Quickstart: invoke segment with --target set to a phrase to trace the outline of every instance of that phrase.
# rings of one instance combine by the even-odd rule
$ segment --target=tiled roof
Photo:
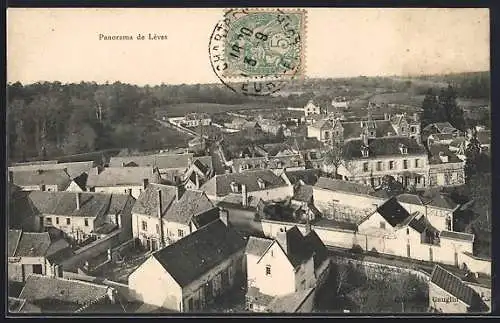
[[[328,129],[333,128],[334,123],[332,120],[328,119],[323,119],[319,120],[312,125],[312,127],[319,129]]]
[[[447,164],[441,160],[440,156],[443,155],[448,157],[448,162],[446,163],[461,163],[462,161],[458,158],[456,154],[450,151],[447,145],[441,144],[432,144],[428,146],[429,154],[429,164]]]
[[[314,230],[312,230],[304,237],[307,247],[310,248],[314,253],[314,265],[315,269],[319,268],[319,267],[324,261],[328,259],[328,251],[322,240],[319,237]]]
[[[218,207],[215,207],[211,209],[203,212],[196,215],[192,218],[193,223],[197,229],[198,229],[210,223],[219,219],[220,219],[220,211]]]
[[[286,171],[285,170],[285,174],[292,184],[296,184],[297,183],[301,180],[303,182],[308,185],[315,185],[318,180],[320,176],[320,170],[318,169],[304,169],[306,170]]]
[[[442,193],[436,189],[427,189],[422,195],[422,199],[424,202],[424,204],[429,205],[435,207],[451,210],[453,210],[459,206],[459,204],[453,201],[450,197],[445,194]]]
[[[109,163],[110,167],[122,167],[122,165],[127,166],[152,167],[156,167],[160,169],[179,168],[187,168],[190,160],[194,160],[192,152],[187,154],[158,154],[139,156],[115,157],[111,158]]]
[[[480,297],[472,288],[468,286],[458,277],[449,272],[440,266],[436,265],[431,275],[431,283],[433,283],[441,288],[470,306],[482,303],[482,301]]]
[[[62,169],[52,169],[50,170],[21,171],[13,172],[13,183],[19,186],[46,185],[57,185],[58,190],[64,190],[70,185],[71,179],[66,170]]]
[[[259,178],[263,180],[265,184],[265,189],[280,187],[287,185],[283,179],[275,174],[270,170],[257,170],[253,171],[247,171],[240,173],[235,173],[216,175],[204,184],[202,185],[201,189],[205,191],[208,195],[221,196],[225,196],[232,192],[230,183],[235,182],[239,185],[245,184],[248,192],[263,190],[259,187],[258,180]]]
[[[321,219],[315,222],[313,226],[322,227],[327,227],[336,228],[355,231],[357,227],[356,223],[342,221],[338,221],[325,218],[321,218]]]
[[[107,297],[107,291],[109,287],[81,281],[56,278],[34,274],[32,274],[27,277],[25,285],[21,292],[19,298],[23,298],[35,304],[42,303],[48,305],[51,303],[55,304],[59,302],[70,303],[78,306],[73,307],[75,310],[98,299]]]
[[[56,254],[63,250],[69,248],[69,244],[65,239],[52,240],[48,232],[23,232],[20,230],[9,230],[8,237],[8,255],[11,257],[48,257]]]
[[[452,140],[454,137],[454,135],[450,133],[446,133],[440,134],[442,133],[435,133],[437,134],[433,134],[430,136],[428,137],[431,137],[436,140]]]
[[[293,313],[297,311],[306,299],[314,290],[314,288],[309,288],[304,290],[300,290],[296,292],[280,296],[275,297],[269,304],[267,308],[268,311],[274,313]]]
[[[377,208],[377,212],[392,226],[394,227],[402,222],[410,216],[410,215],[405,208],[401,206],[395,197],[388,200]]]
[[[205,193],[206,192],[195,190],[186,190],[182,195],[179,200],[175,200],[167,210],[164,217],[166,221],[179,223],[183,224],[187,224],[191,221],[194,216],[204,212],[210,210],[214,207],[213,203],[209,200]]]
[[[299,150],[304,151],[302,150],[318,149],[323,147],[323,143],[316,138],[314,137],[297,136],[295,137],[287,137],[284,142],[287,145],[291,148],[295,150],[298,147]]]
[[[177,187],[158,184],[152,184],[154,183],[148,185],[146,189],[140,194],[137,200],[132,209],[132,213],[146,215],[156,217],[158,216],[158,190],[162,191],[161,192],[162,198],[162,217],[168,208],[171,204],[176,198],[176,193]]]
[[[443,230],[445,231],[441,231],[440,236],[442,238],[447,238],[452,239],[465,241],[472,242],[474,241],[474,235],[472,234],[465,233],[461,232],[449,231]]]
[[[344,129],[343,136],[345,140],[349,139],[360,138],[363,128],[361,125],[361,121],[343,121],[341,124]],[[375,124],[375,128],[376,136],[379,137],[386,136],[390,132],[395,136],[395,131],[392,126],[391,121],[387,120],[372,120]],[[365,122],[367,121],[362,121]]]
[[[233,229],[225,225],[222,221],[218,220],[208,225],[203,227],[187,236],[153,254],[155,258],[175,280],[182,287],[186,286],[222,262],[235,253],[241,250],[245,247],[245,240]]]
[[[423,205],[423,203],[419,195],[416,194],[404,193],[397,196],[396,197],[397,201],[401,203],[404,203],[416,205]]]
[[[251,236],[248,240],[245,253],[261,257],[273,242],[273,240],[265,238],[262,238]]]
[[[14,257],[17,246],[20,240],[22,234],[22,230],[9,230],[8,233],[8,257]]]
[[[94,165],[94,161],[86,161],[82,162],[57,163],[33,165],[23,165],[25,164],[20,165],[10,166],[8,171],[15,171],[13,172],[22,171],[27,171],[50,170],[62,170],[66,169],[67,174],[69,175],[71,179],[75,178],[79,176],[83,173],[89,172]]]
[[[438,123],[433,123],[426,126],[423,130],[427,130],[426,131],[431,129],[434,128],[440,133],[444,133],[446,129],[453,129],[457,130],[448,122],[442,122]]]
[[[427,155],[425,148],[417,143],[414,139],[406,137],[382,137],[378,138],[369,139],[368,144],[369,154],[368,158],[388,156],[403,156],[400,150],[400,146],[403,145],[407,147],[407,155]],[[357,158],[362,158],[362,151],[363,141],[360,139],[354,139],[349,141],[345,142],[343,149],[343,157],[345,160],[349,160]]]
[[[296,225],[283,233],[286,235],[286,246],[282,246],[294,268],[308,260],[312,256],[313,252],[312,248],[308,245],[308,241],[304,237]],[[277,242],[281,245],[281,242],[278,238]]]
[[[255,168],[263,168],[274,169],[292,167],[297,167],[304,166],[305,162],[302,156],[298,154],[281,156],[267,157],[256,157],[236,158],[232,160],[233,164],[233,168],[238,172],[240,169],[245,170],[242,166],[246,165],[250,165]]]
[[[427,229],[431,229],[432,227],[432,225],[427,221],[425,217],[421,215],[422,216],[414,216],[408,224],[409,226],[415,230],[420,233],[422,233]]]
[[[308,185],[301,185],[297,187],[296,187],[294,191],[294,194],[293,199],[299,201],[305,202],[309,202],[312,200],[313,196],[313,190],[312,186]]]
[[[158,178],[152,167],[108,167],[101,170],[99,174],[96,174],[96,168],[92,169],[89,173],[87,181],[87,187],[103,187],[125,185],[143,185],[145,178],[151,183],[157,182]]]
[[[314,187],[334,191],[339,191],[351,193],[356,194],[368,195],[374,192],[373,188],[371,186],[357,183],[323,177],[320,177]]]
[[[32,191],[29,197],[36,213],[56,215],[67,216],[100,217],[99,216],[106,214],[109,208],[112,194],[101,193],[79,192],[80,193],[70,192],[52,192]],[[80,208],[77,210],[77,193],[80,197]]]

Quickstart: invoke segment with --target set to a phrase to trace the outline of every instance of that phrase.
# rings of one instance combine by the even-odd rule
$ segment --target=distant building
[[[247,308],[252,311],[261,312],[275,310],[276,298],[289,297],[295,293],[308,292],[308,294],[323,284],[327,277],[330,267],[330,261],[327,254],[327,249],[313,230],[304,236],[295,226],[294,227],[286,231],[278,233],[275,240],[250,237],[246,249],[247,279]]]
[[[178,187],[156,184],[150,184],[141,194],[132,209],[132,229],[133,237],[139,240],[142,246],[149,250],[154,251],[171,244],[184,237],[194,232],[203,226],[220,219],[219,209],[215,207],[202,191],[187,190],[183,193]]]
[[[293,187],[287,184],[281,177],[276,175],[270,170],[254,170],[240,173],[235,173],[216,175],[203,185],[201,188],[212,201],[219,201],[228,195],[235,194],[242,196],[243,200],[247,201],[251,196],[257,199],[261,198],[264,200],[280,200],[293,195]]]
[[[320,107],[316,105],[315,104],[313,100],[309,100],[307,104],[304,107],[304,111],[306,119],[310,116],[313,115],[318,115],[322,112]]]
[[[46,170],[42,169],[36,170],[9,171],[9,181],[23,190],[28,191],[64,191],[69,188],[72,181],[65,169],[50,169]]]
[[[39,308],[34,312],[38,312],[38,309],[43,313],[64,313],[68,314],[79,313],[124,313],[123,307],[119,304],[116,290],[110,287],[93,283],[67,279],[63,278],[55,278],[43,276],[35,274],[31,274],[27,279],[19,297]]]
[[[424,140],[427,140],[430,135],[435,134],[450,134],[454,137],[462,136],[462,132],[458,129],[457,129],[448,122],[440,122],[438,123],[433,123],[426,126],[422,129],[422,136]]]
[[[483,301],[481,297],[477,292],[458,277],[438,265],[436,265],[433,270],[429,284],[429,305],[432,311],[440,313],[473,313],[488,312],[488,305]]]
[[[365,134],[361,139],[350,140],[344,144],[343,151],[343,164],[338,168],[337,173],[342,176],[344,180],[353,181],[376,186],[381,185],[383,176],[388,175],[393,176],[396,180],[402,183],[404,187],[413,185],[417,188],[421,188],[429,185],[427,181],[428,171],[428,158],[427,153],[424,147],[411,138],[405,137],[386,137],[369,139]]]
[[[185,127],[191,127],[206,126],[210,125],[212,120],[211,119],[210,115],[206,113],[189,113],[184,116],[184,117],[180,122],[181,125]]]
[[[263,169],[277,170],[282,169],[287,169],[294,170],[305,169],[305,161],[301,154],[293,154],[291,155],[278,156],[270,157],[256,157],[236,158],[232,160],[232,168],[235,173],[243,172],[248,170]]]
[[[243,263],[245,241],[236,232],[221,221],[216,221],[156,252],[129,276],[129,288],[134,298],[145,303],[181,312],[195,312],[202,311],[210,306],[217,296],[221,295],[239,282],[245,270]]]
[[[334,98],[331,103],[332,107],[337,108],[344,109],[348,109],[349,105],[349,103],[346,97],[340,97],[338,96]]]
[[[89,238],[98,238],[117,230],[121,230],[121,234],[125,240],[130,239],[132,221],[130,212],[135,199],[128,195],[82,192],[84,193],[62,192],[41,192],[35,191],[30,193],[29,198],[32,208],[34,216],[39,219],[39,230],[43,230],[46,228],[55,228],[59,230],[76,242],[81,242]]]
[[[103,168],[95,167],[90,173],[87,182],[87,191],[94,192],[120,194],[131,195],[136,199],[149,183],[158,183],[160,180],[160,175],[157,168],[149,167],[109,167]]]
[[[429,156],[429,167],[428,186],[453,186],[465,184],[464,162],[444,144],[432,144],[428,146]]]
[[[48,232],[24,232],[20,230],[8,230],[8,275],[9,281],[13,281],[24,282],[31,273],[58,277],[62,277],[62,268],[59,266],[61,258],[72,256],[72,251],[68,242],[63,239],[59,239],[51,238]]]

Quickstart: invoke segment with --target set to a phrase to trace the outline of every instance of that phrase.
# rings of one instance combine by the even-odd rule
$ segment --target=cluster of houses
[[[377,120],[346,122],[336,119],[321,120],[309,126],[311,138],[286,138],[283,143],[243,147],[229,157],[221,151],[228,173],[215,174],[212,156],[196,156],[190,153],[131,154],[113,157],[104,165],[88,162],[61,163],[54,161],[14,164],[9,167],[9,192],[8,279],[24,286],[20,293],[9,297],[11,312],[59,312],[86,313],[94,311],[153,312],[157,311],[192,312],[206,311],[223,298],[244,288],[246,310],[261,312],[312,312],[315,295],[329,277],[331,264],[327,247],[353,249],[459,267],[475,274],[491,275],[491,261],[477,257],[473,251],[474,235],[453,230],[454,216],[465,207],[455,202],[438,190],[428,190],[423,194],[382,195],[376,188],[383,176],[389,174],[409,185],[420,187],[445,185],[437,168],[431,172],[434,162],[420,143],[420,124],[417,116],[396,115]],[[119,252],[125,244],[143,250],[144,258],[129,274],[125,282],[82,281],[82,277],[91,277],[96,260],[123,265],[126,261]],[[470,292],[455,286],[465,282],[447,279],[446,270],[436,269],[431,280],[433,295],[460,292],[457,297],[465,304],[449,311],[463,311],[475,306],[477,291]],[[324,166],[324,147],[337,140],[344,146],[343,159],[348,162],[336,170],[343,180],[321,177],[320,169]],[[429,134],[430,147],[434,147],[440,136]],[[454,165],[439,154],[441,165]],[[448,311],[436,301],[433,310]],[[205,120],[195,116],[186,120]],[[452,131],[440,126],[441,131]]]

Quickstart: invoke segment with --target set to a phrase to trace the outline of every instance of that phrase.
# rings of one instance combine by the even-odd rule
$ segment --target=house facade
[[[129,277],[129,288],[134,298],[145,303],[180,312],[193,312],[202,311],[207,308],[221,295],[233,287],[244,274],[243,259],[245,242],[235,231],[228,227],[221,221],[216,221],[156,252],[134,271]],[[151,288],[152,284],[157,288]]]
[[[432,144],[428,146],[429,156],[429,173],[428,178],[429,186],[456,186],[465,184],[465,173],[464,169],[465,163],[445,145]]]
[[[319,106],[315,105],[313,101],[311,100],[303,107],[304,113],[306,118],[310,116],[311,115],[317,115],[321,114],[321,109]]]
[[[323,283],[328,272],[330,264],[327,256],[326,247],[312,230],[305,237],[296,226],[286,231],[278,232],[275,240],[254,237],[250,237],[246,249],[247,279],[247,308],[253,311],[267,311],[270,300],[314,288]]]
[[[90,192],[106,193],[111,194],[122,194],[131,195],[136,199],[149,183],[158,183],[160,180],[160,175],[157,169],[150,167],[107,167],[103,169],[96,167],[89,174],[87,182],[87,191]]]

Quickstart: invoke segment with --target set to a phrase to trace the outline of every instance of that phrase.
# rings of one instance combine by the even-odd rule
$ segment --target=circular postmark
[[[261,96],[270,95],[280,90],[291,80],[303,76],[304,62],[305,10],[284,10],[268,8],[262,9],[246,8],[248,9],[234,9],[226,11],[222,20],[217,23],[210,38],[209,49],[210,62],[215,73],[222,83],[234,91],[246,95]]]

